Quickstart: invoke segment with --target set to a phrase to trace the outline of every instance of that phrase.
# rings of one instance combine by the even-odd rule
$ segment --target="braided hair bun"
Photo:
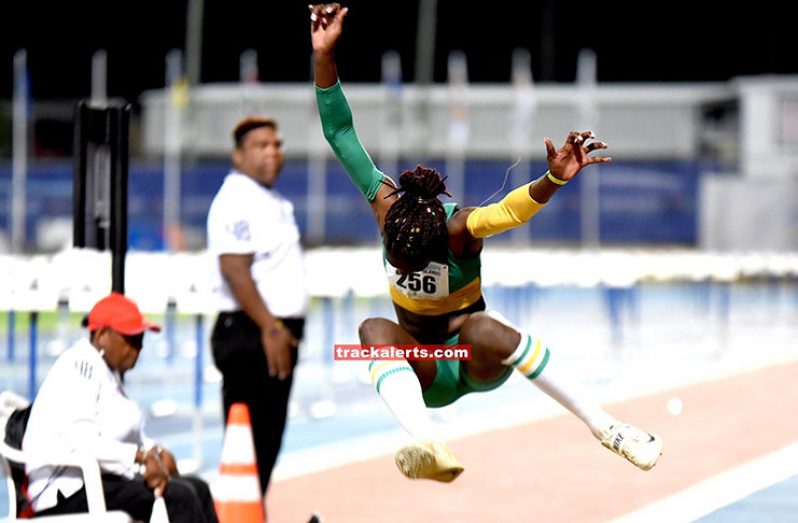
[[[418,165],[413,171],[406,171],[402,173],[399,180],[400,190],[407,195],[427,200],[428,199],[436,198],[439,194],[447,194],[444,181],[436,170]]]
[[[399,180],[400,188],[391,194],[404,193],[391,207],[386,216],[384,227],[384,243],[387,251],[393,259],[401,261],[403,265],[416,269],[424,267],[431,259],[445,259],[448,247],[448,234],[446,212],[437,196],[441,194],[447,194],[444,180],[436,170],[418,165],[414,170],[403,172]]]

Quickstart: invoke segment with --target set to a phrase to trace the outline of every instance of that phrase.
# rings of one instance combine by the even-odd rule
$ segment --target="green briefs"
[[[514,367],[508,367],[503,375],[492,381],[479,381],[467,376],[462,368],[460,360],[436,360],[436,376],[433,382],[423,393],[423,398],[427,407],[438,408],[451,404],[464,395],[474,392],[484,392],[496,389],[508,379],[512,373]],[[459,340],[459,333],[444,342],[446,344],[456,344]]]

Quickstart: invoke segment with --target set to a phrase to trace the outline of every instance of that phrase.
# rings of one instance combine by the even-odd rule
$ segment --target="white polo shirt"
[[[35,399],[22,444],[23,449],[34,456],[60,455],[75,453],[92,456],[98,460],[101,470],[132,479],[140,467],[134,463],[138,447],[149,448],[155,443],[143,433],[143,415],[137,404],[127,397],[118,374],[110,369],[95,347],[84,337],[60,355],[49,371]],[[29,493],[35,511],[51,508],[57,504],[57,490],[67,498],[84,486],[81,471],[74,467],[53,467],[32,462],[25,467],[29,478]]]
[[[222,275],[218,259],[221,254],[254,254],[251,273],[261,296],[272,314],[284,318],[299,318],[305,316],[309,304],[299,230],[296,223],[292,203],[275,190],[263,186],[245,174],[233,170],[225,178],[210,207],[207,220],[208,250],[213,259],[214,292],[217,297],[218,310],[222,312],[241,310],[232,291]]]

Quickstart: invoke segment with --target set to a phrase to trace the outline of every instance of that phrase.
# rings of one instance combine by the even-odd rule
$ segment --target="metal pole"
[[[73,169],[73,199],[72,203],[73,215],[73,246],[78,247],[85,247],[87,243],[87,232],[86,221],[88,213],[87,208],[86,188],[87,182],[86,176],[87,166],[88,116],[88,108],[85,102],[81,101],[75,107],[75,123]]]
[[[387,51],[382,58],[382,90],[383,94],[382,113],[380,133],[380,156],[381,170],[390,176],[399,177],[399,160],[401,139],[402,117],[402,80],[401,59],[399,53],[395,51]]]
[[[16,339],[15,334],[16,314],[14,310],[9,310],[7,314],[8,328],[7,338],[8,346],[8,350],[7,359],[9,364],[13,364],[15,361],[15,351]]]
[[[419,97],[414,106],[413,117],[413,127],[416,131],[416,138],[414,144],[419,152],[419,161],[423,161],[428,151],[428,133],[430,118],[430,93],[429,88],[434,81],[437,15],[437,0],[421,0],[419,4],[415,56],[415,82],[419,88]]]
[[[448,144],[446,158],[446,181],[447,189],[461,205],[470,205],[466,202],[465,183],[465,155],[468,144],[470,131],[469,110],[467,97],[468,83],[468,73],[465,53],[458,51],[454,51],[449,54],[448,65],[448,90],[450,114]]]
[[[307,231],[307,240],[311,243],[322,243],[326,235],[327,201],[326,195],[327,167],[325,155],[327,148],[319,125],[308,125],[308,132],[308,187],[306,201]],[[315,100],[315,97],[311,97],[308,121],[319,121]],[[311,57],[311,69],[313,66],[313,62]]]
[[[590,49],[583,49],[579,54],[577,68],[577,83],[579,92],[578,101],[578,108],[579,130],[592,130],[597,133],[596,127],[598,123],[596,54]],[[583,247],[598,247],[600,243],[600,208],[599,187],[600,179],[599,166],[595,165],[580,176],[581,222],[581,238]]]
[[[195,437],[194,444],[194,457],[198,469],[201,466],[203,454],[202,440],[203,424],[202,414],[203,392],[202,388],[203,384],[203,372],[204,362],[203,362],[205,346],[204,319],[203,314],[197,314],[195,318],[195,330],[196,350],[194,380],[194,428],[193,432]]]
[[[181,167],[180,163],[181,145],[181,137],[180,106],[183,102],[182,97],[186,93],[182,91],[186,87],[180,85],[183,80],[182,75],[182,54],[180,50],[174,49],[167,54],[166,61],[166,74],[167,84],[165,104],[165,145],[164,168],[164,196],[163,225],[164,243],[166,250],[173,251],[178,250],[180,233],[180,217]]]
[[[195,361],[195,381],[194,402],[195,408],[201,408],[202,404],[202,380],[203,364],[204,342],[205,338],[204,333],[204,316],[198,313],[195,317],[195,329],[196,351],[197,351]]]
[[[253,49],[247,49],[240,54],[240,82],[243,84],[254,84],[259,82],[259,71],[257,50]]]
[[[11,251],[17,253],[25,249],[26,238],[26,179],[27,175],[28,131],[29,85],[27,69],[27,56],[25,50],[18,50],[14,56],[13,120],[13,152],[11,208],[10,216],[11,240]]]
[[[537,101],[532,74],[530,53],[527,49],[514,49],[512,64],[512,80],[514,96],[514,100],[509,129],[510,134],[509,138],[513,153],[513,162],[519,161],[519,165],[512,171],[508,189],[518,187],[528,182],[531,176],[530,153],[532,127],[537,108]],[[530,226],[512,228],[510,235],[514,242],[528,243],[530,239]]]
[[[428,85],[433,83],[434,79],[434,66],[437,18],[437,0],[421,0],[419,4],[418,25],[417,24],[416,47],[415,82],[419,85]]]
[[[127,247],[128,217],[128,167],[129,125],[130,105],[126,105],[122,108],[109,110],[110,126],[110,132],[109,141],[111,173],[110,179],[111,187],[111,203],[110,244],[112,252],[112,290],[124,294],[125,288],[125,263]]]
[[[541,80],[543,82],[553,82],[555,78],[556,38],[555,31],[555,0],[543,0],[541,6],[542,16],[541,14],[542,25],[540,35]]]
[[[170,301],[167,307],[165,315],[165,321],[164,332],[167,343],[167,356],[166,358],[169,365],[173,365],[175,360],[177,347],[176,334],[176,307],[174,303]]]
[[[28,398],[31,402],[35,397],[37,385],[36,371],[37,361],[37,323],[38,313],[35,311],[31,311],[29,319],[29,369],[28,392]]]
[[[187,71],[187,78],[189,85],[198,85],[201,80],[202,50],[202,35],[204,12],[204,0],[189,0],[187,18],[186,37]]]
[[[242,115],[249,115],[257,112],[257,108],[256,99],[253,95],[252,88],[258,84],[259,80],[259,72],[257,51],[253,49],[247,49],[241,53],[239,61],[240,72],[241,94]]]
[[[105,50],[97,50],[92,57],[91,95],[91,102],[94,107],[104,107],[107,103],[107,54]]]
[[[326,233],[326,216],[327,212],[326,193],[326,180],[327,176],[326,163],[323,152],[319,151],[317,147],[312,145],[308,159],[308,182],[307,205],[307,240],[312,243],[320,243],[324,241]]]

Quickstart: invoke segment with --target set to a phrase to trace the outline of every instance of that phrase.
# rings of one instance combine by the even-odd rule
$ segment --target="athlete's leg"
[[[420,343],[402,327],[395,322],[384,318],[368,318],[359,325],[359,336],[362,345],[415,345]],[[434,360],[409,360],[408,363],[418,378],[422,390],[426,389],[434,381],[436,374],[436,365]]]
[[[402,473],[413,479],[425,478],[448,482],[456,478],[464,469],[443,443],[437,441],[422,394],[422,383],[426,388],[434,381],[436,372],[436,362],[431,360],[405,361],[386,361],[376,360],[370,363],[371,378],[377,392],[400,424],[417,441],[402,448],[396,453],[395,462]],[[359,332],[362,345],[414,345],[418,343],[407,331],[394,322],[381,318],[369,318],[360,325]]]
[[[422,383],[429,385],[435,377],[435,361],[406,361],[376,360],[371,362],[369,369],[373,383],[377,392],[405,430],[415,439],[433,439],[430,419],[422,395]],[[418,343],[409,333],[398,324],[383,318],[370,318],[362,322],[359,328],[360,343],[365,346],[380,345],[410,345]]]
[[[530,334],[523,334],[495,313],[473,313],[462,326],[460,339],[461,343],[470,344],[472,348],[472,360],[465,362],[464,371],[473,379],[485,381],[496,379],[507,371],[507,365],[514,366],[544,392],[582,420],[596,437],[602,437],[615,420],[593,402],[578,393],[576,386],[557,373],[548,348],[537,338]],[[510,357],[519,352],[514,359]]]
[[[464,323],[461,329],[460,342],[472,346],[472,359],[464,364],[464,370],[468,376],[476,380],[495,380],[511,366],[516,368],[545,393],[584,422],[597,439],[613,451],[622,455],[639,467],[646,470],[654,466],[659,456],[662,444],[659,438],[628,425],[623,425],[605,411],[562,372],[556,359],[552,357],[549,348],[537,337],[529,333],[522,333],[497,313],[473,313]]]

